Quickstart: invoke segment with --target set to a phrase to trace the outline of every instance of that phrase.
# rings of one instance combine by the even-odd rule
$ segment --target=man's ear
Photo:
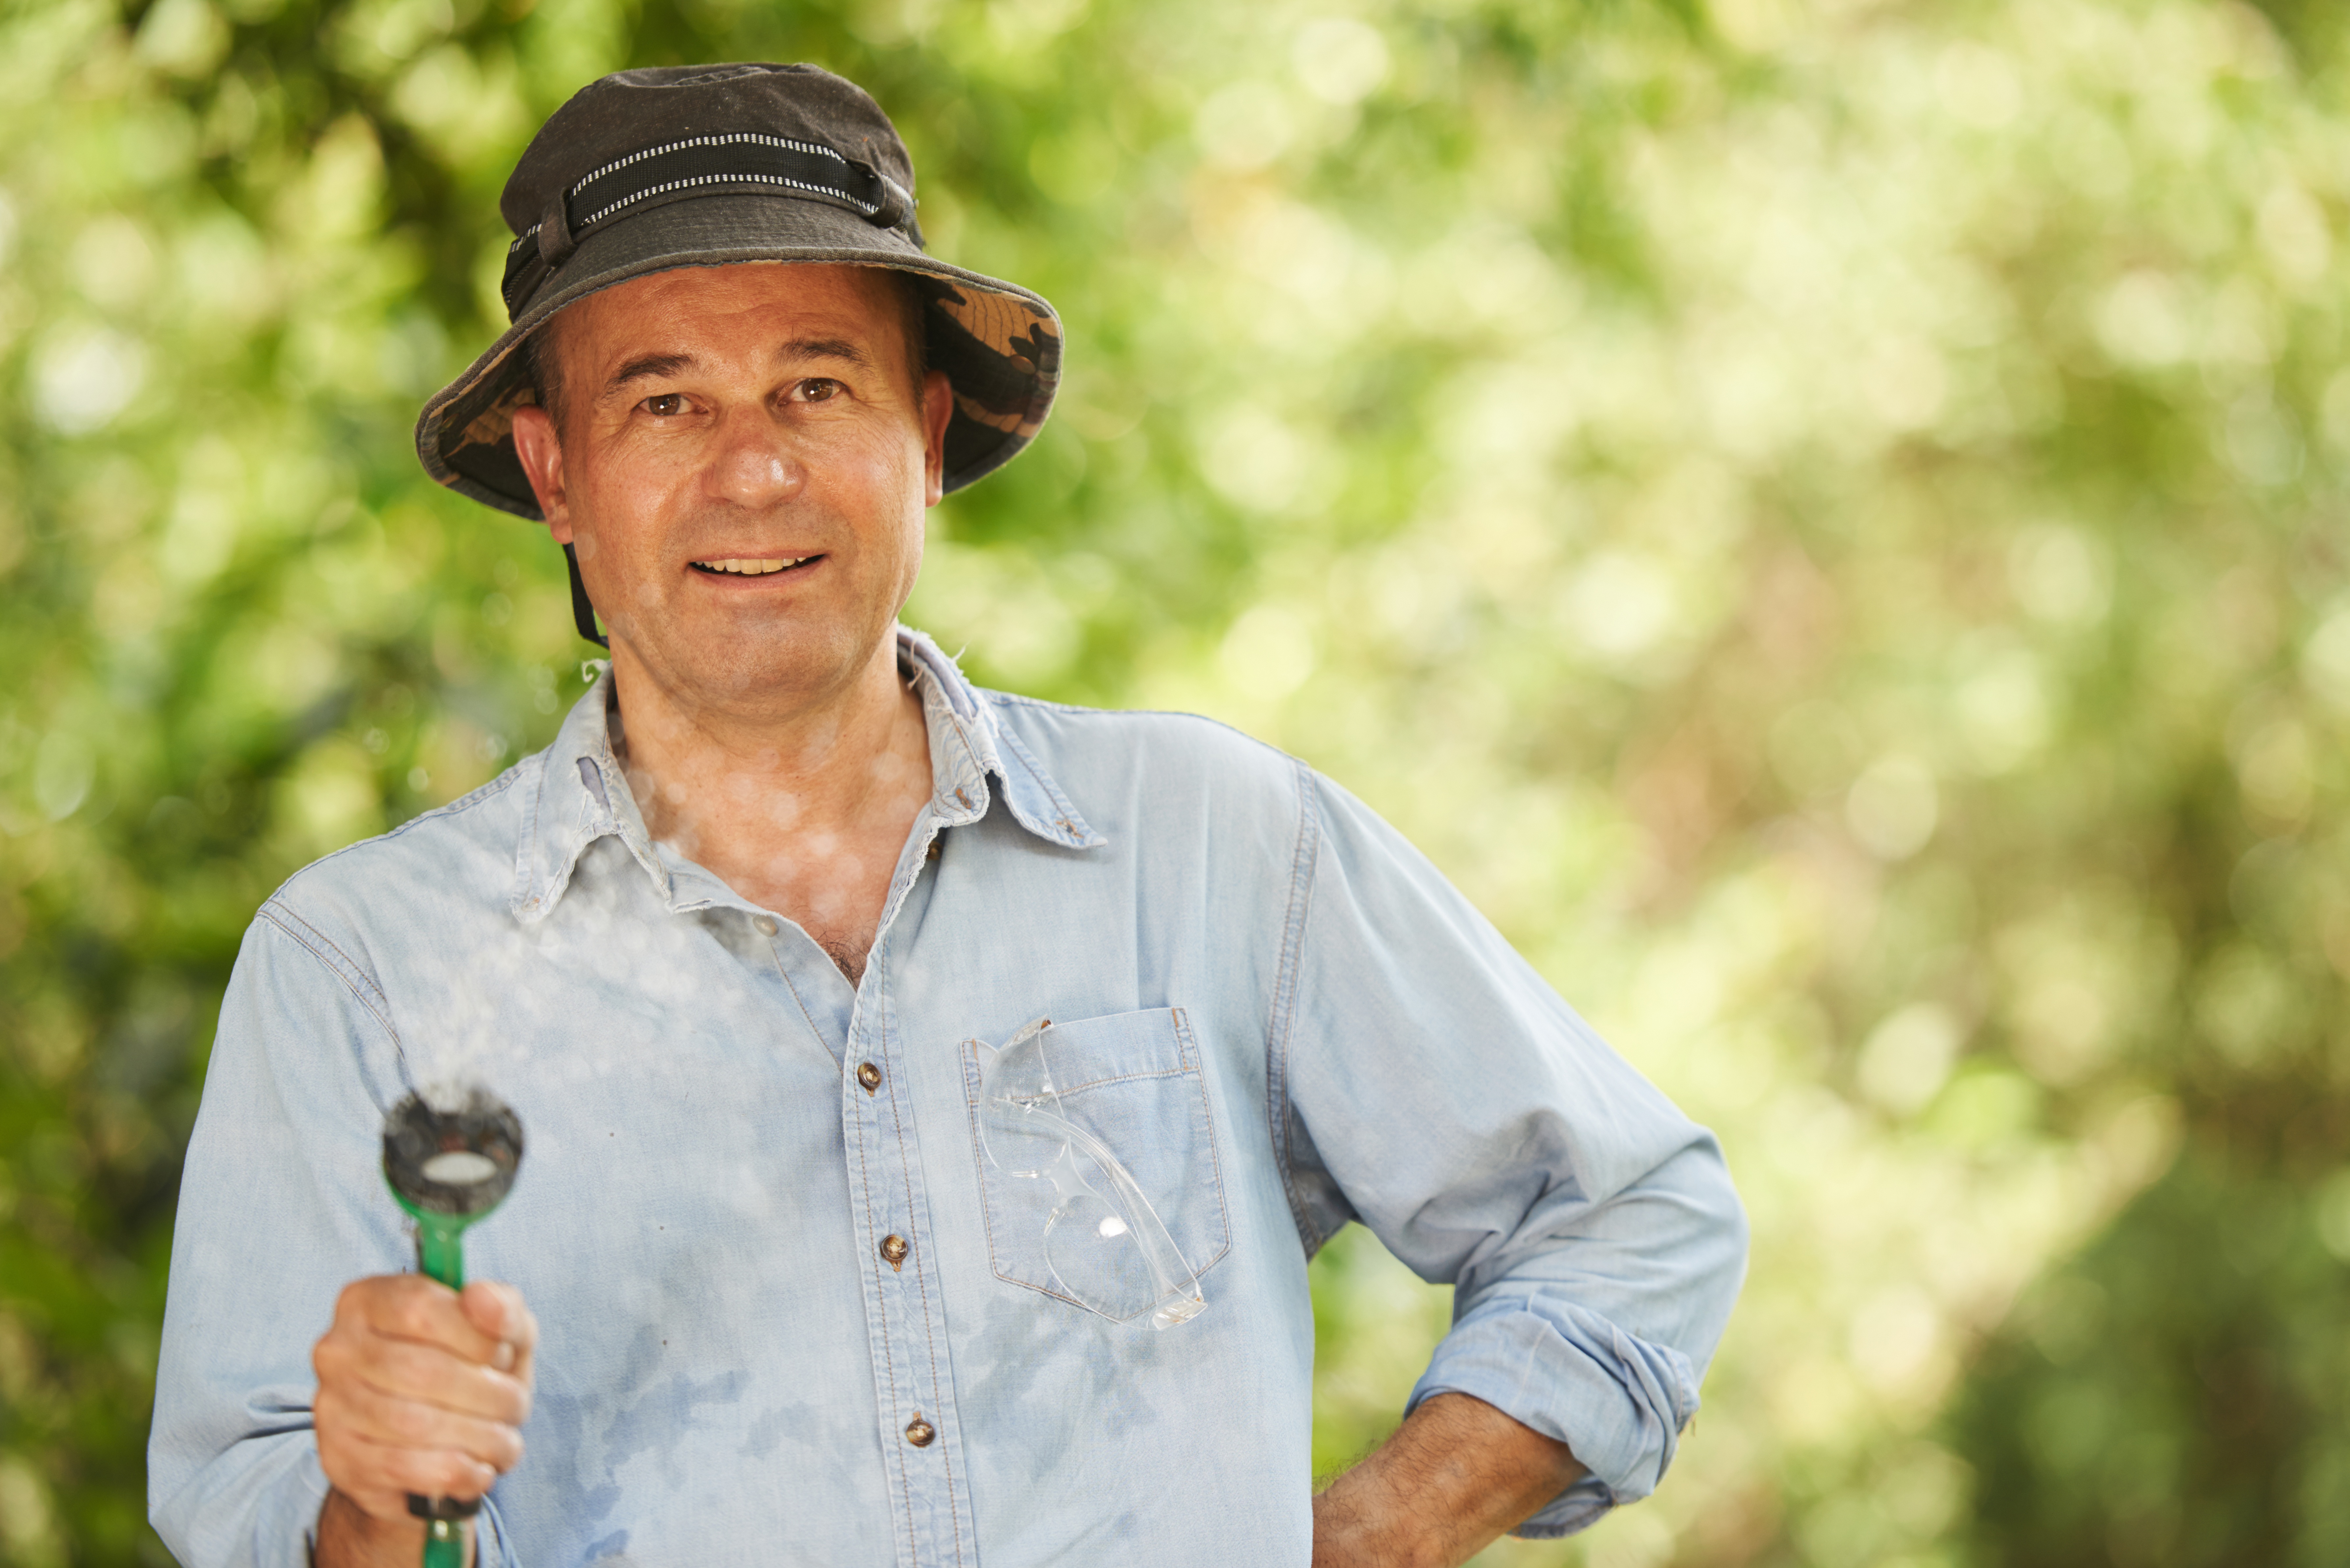
[[[921,415],[926,442],[926,505],[937,505],[943,496],[944,435],[955,408],[952,388],[944,371],[930,369],[925,379]]]
[[[513,418],[512,434],[518,458],[556,544],[570,544],[574,538],[564,483],[563,456],[553,421],[545,410],[533,404],[515,409]]]

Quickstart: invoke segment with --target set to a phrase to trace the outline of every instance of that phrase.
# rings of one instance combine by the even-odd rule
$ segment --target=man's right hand
[[[521,1459],[521,1428],[529,1414],[536,1324],[518,1292],[505,1285],[474,1281],[460,1294],[421,1274],[359,1280],[341,1292],[332,1326],[313,1349],[318,1384],[313,1418],[321,1463],[333,1490],[321,1513],[316,1562],[326,1568],[384,1562],[411,1568],[421,1554],[424,1525],[407,1510],[409,1494],[477,1498]]]

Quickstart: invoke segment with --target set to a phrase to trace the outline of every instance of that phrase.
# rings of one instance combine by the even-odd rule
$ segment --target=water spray
[[[420,1272],[453,1290],[463,1288],[463,1232],[495,1209],[512,1189],[525,1143],[520,1120],[507,1105],[479,1087],[472,1087],[445,1110],[411,1093],[387,1114],[382,1137],[382,1166],[387,1181],[401,1208],[416,1221]],[[463,1521],[478,1513],[481,1499],[429,1498],[411,1493],[408,1510],[428,1526],[422,1568],[464,1568]]]

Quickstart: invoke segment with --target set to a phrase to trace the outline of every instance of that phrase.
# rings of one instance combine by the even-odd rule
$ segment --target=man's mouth
[[[691,562],[693,568],[703,573],[757,576],[772,575],[800,566],[819,559],[820,555],[794,558],[753,558],[733,557]]]

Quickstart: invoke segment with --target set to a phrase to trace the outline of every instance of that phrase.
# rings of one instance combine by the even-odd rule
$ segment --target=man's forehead
[[[746,317],[784,327],[823,322],[827,336],[869,337],[894,331],[899,313],[880,268],[829,264],[750,262],[712,266],[679,267],[644,275],[588,296],[556,315],[549,326],[573,345],[590,340],[598,350],[625,351],[622,342],[649,335],[671,337],[739,328]]]

